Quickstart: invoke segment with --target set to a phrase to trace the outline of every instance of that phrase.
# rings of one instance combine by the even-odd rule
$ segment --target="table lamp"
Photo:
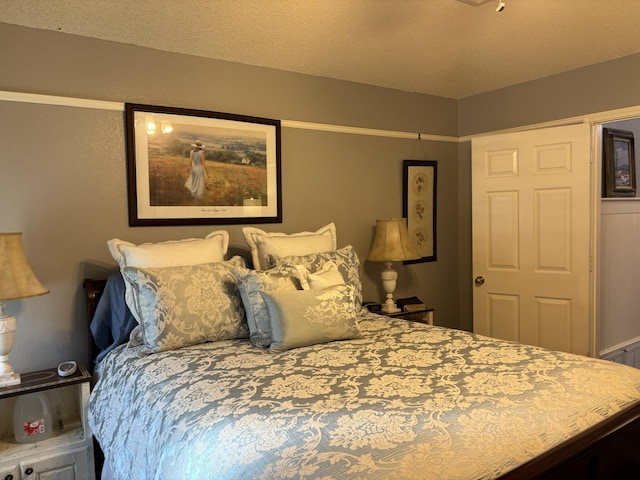
[[[392,262],[397,261],[414,260],[420,258],[420,256],[411,240],[408,232],[405,218],[376,219],[376,228],[374,240],[367,259],[373,261],[385,262],[385,267],[382,271],[381,275],[383,288],[386,294],[386,298],[381,310],[384,313],[396,313],[401,311],[396,305],[393,296],[396,286],[398,274],[392,267]]]
[[[26,258],[22,244],[22,233],[0,233],[0,387],[20,384],[20,375],[15,373],[8,360],[8,356],[13,346],[14,334],[16,327],[16,318],[4,312],[4,302],[13,300],[42,295],[50,292],[38,280],[32,270]]]

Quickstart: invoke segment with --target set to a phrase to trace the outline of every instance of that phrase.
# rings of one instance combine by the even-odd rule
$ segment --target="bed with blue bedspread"
[[[104,454],[104,479],[293,479],[342,480],[369,479],[425,480],[429,479],[624,478],[640,469],[640,370],[616,363],[480,336],[473,333],[386,317],[362,309],[357,257],[349,247],[328,253],[294,257],[262,272],[246,268],[241,259],[187,266],[141,268],[124,266],[106,282],[85,281],[92,317],[91,331],[99,352],[95,366],[96,382],[89,399],[88,423]]]

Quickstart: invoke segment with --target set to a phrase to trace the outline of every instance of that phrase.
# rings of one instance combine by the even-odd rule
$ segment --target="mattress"
[[[90,396],[88,415],[90,427],[105,453],[106,465],[116,479],[421,479],[494,479],[640,400],[640,370],[610,362],[484,337],[467,332],[370,314],[364,310],[358,316],[362,337],[302,347],[276,353],[255,347],[246,339],[221,340],[146,355],[141,348],[120,345],[105,355],[96,368],[97,382]]]

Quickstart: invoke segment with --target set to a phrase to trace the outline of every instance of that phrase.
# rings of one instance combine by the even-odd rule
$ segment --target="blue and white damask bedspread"
[[[470,479],[493,478],[513,468],[640,399],[640,370],[617,364],[486,338],[464,332],[368,314],[360,320],[363,338],[270,353],[251,346],[248,340],[219,341],[145,356],[123,344],[107,355],[98,367],[99,380],[89,401],[89,424],[104,451],[107,463],[116,479],[439,479]]]

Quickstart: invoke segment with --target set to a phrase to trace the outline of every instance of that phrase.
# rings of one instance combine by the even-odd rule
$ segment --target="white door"
[[[474,301],[474,331],[484,335],[586,355],[590,355],[591,329],[590,309],[592,248],[591,235],[591,127],[585,124],[475,138],[472,142],[472,201]]]

